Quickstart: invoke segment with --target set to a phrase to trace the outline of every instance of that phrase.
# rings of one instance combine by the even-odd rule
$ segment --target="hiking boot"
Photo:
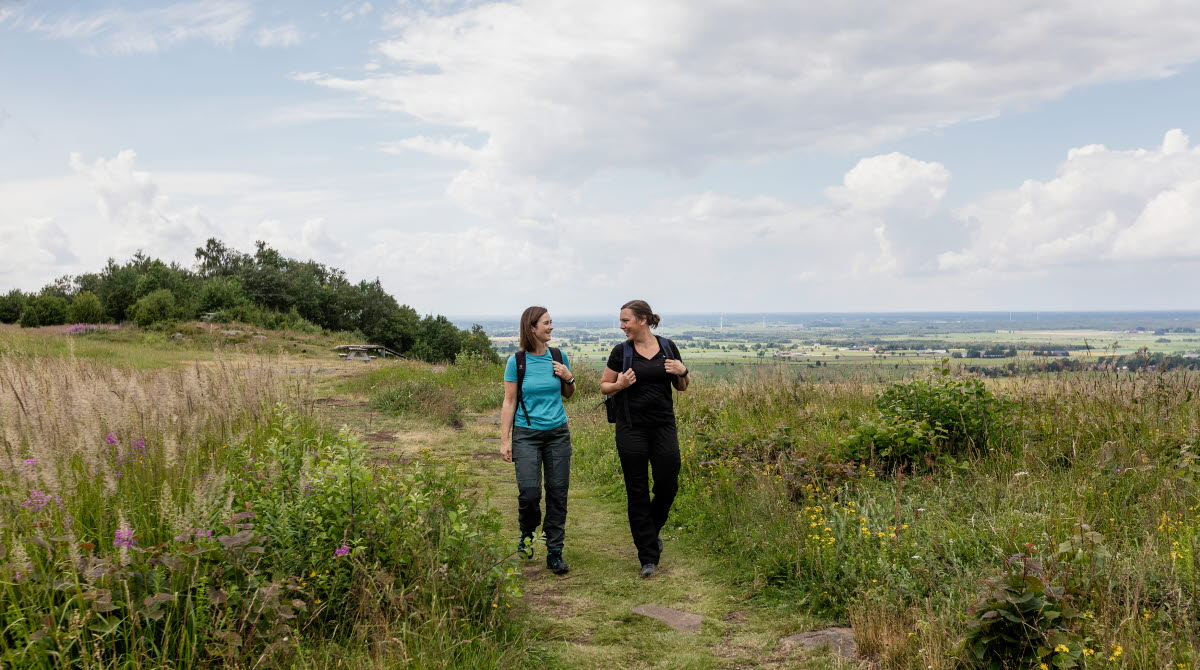
[[[656,541],[657,541],[657,547],[660,554],[660,556],[663,551],[664,547],[664,545],[662,540],[660,536]]]
[[[657,570],[656,564],[651,563],[647,563],[642,566],[640,573],[640,577],[647,578],[653,575]]]
[[[563,559],[561,549],[557,550],[550,550],[547,555],[546,560],[547,568],[556,574],[564,574],[569,571],[569,567]]]
[[[534,537],[532,533],[522,533],[518,542],[517,553],[520,558],[527,560],[531,560],[534,556]]]

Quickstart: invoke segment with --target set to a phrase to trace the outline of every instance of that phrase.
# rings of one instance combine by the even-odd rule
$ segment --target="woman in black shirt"
[[[667,519],[678,488],[680,457],[672,397],[672,387],[681,392],[688,388],[688,371],[680,359],[678,348],[668,339],[656,337],[650,330],[658,326],[660,318],[644,300],[634,300],[623,305],[620,312],[620,326],[629,340],[613,348],[599,387],[605,395],[616,395],[616,443],[626,486],[628,520],[644,578],[656,573],[663,547],[659,534]],[[625,370],[626,347],[631,347],[630,366]],[[649,488],[649,469],[654,477],[653,499]]]

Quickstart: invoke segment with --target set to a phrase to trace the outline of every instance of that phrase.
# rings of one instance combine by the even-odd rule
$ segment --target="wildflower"
[[[1049,670],[1049,668],[1047,664],[1043,662],[1039,664],[1039,670]]]
[[[26,459],[24,459],[23,463],[27,466],[36,466],[37,462],[36,459],[30,458]]]
[[[1063,653],[1071,651],[1068,646],[1060,643],[1055,647],[1054,651],[1057,653]]]
[[[134,547],[135,545],[134,539],[135,535],[133,529],[117,529],[114,534],[114,548],[124,548]]]
[[[28,499],[22,503],[22,507],[35,511],[40,511],[52,502],[57,504],[60,509],[62,505],[61,499],[57,496],[35,489],[30,491]]]
[[[1085,648],[1083,652],[1083,653],[1085,657],[1090,657],[1094,655],[1095,654],[1095,650],[1090,648]]]
[[[105,438],[108,445],[116,445],[118,441],[116,435],[112,433],[108,433]]]
[[[348,555],[350,552],[350,548],[347,544],[343,544],[335,550],[335,557],[342,557]]]
[[[1015,473],[1013,476],[1014,478],[1024,476],[1026,476],[1030,473],[1023,471],[1022,471]]]

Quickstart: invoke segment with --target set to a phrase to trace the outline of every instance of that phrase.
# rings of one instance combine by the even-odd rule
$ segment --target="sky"
[[[352,280],[379,278],[397,299],[427,313],[503,315],[540,303],[561,314],[605,313],[636,297],[664,312],[1197,309],[1200,296],[1200,4],[1175,0],[1014,0],[1002,3],[764,0],[523,0],[508,2],[461,0],[339,2],[204,0],[177,3],[0,1],[0,289],[36,290],[60,275],[92,271],[137,252],[191,266],[195,249],[212,236],[247,252],[259,239],[286,254],[342,268]]]

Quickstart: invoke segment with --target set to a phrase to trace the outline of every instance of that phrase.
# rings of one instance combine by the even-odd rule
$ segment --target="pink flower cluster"
[[[78,335],[100,330],[118,330],[120,326],[112,324],[84,324],[74,324],[67,327],[62,332],[67,335]]]

